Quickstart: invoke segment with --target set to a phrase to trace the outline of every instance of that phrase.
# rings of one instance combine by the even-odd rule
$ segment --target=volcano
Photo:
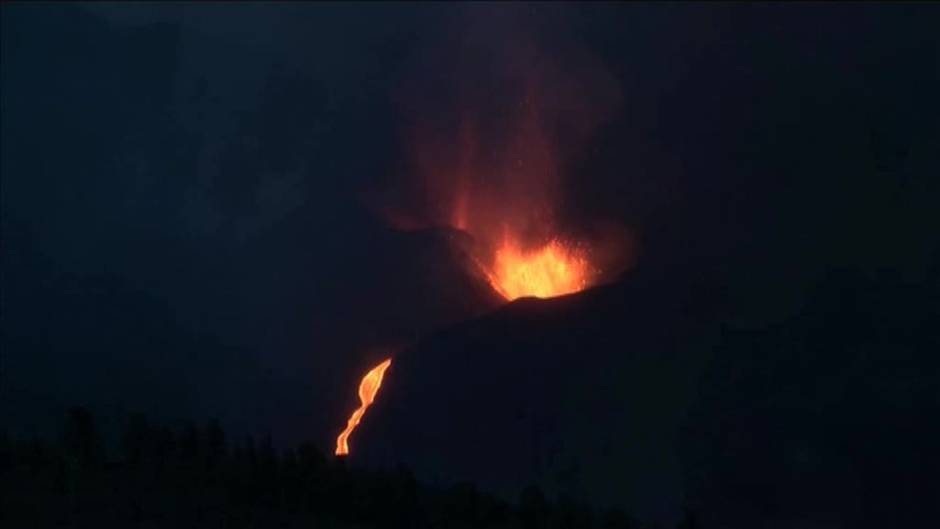
[[[682,505],[680,467],[673,448],[696,380],[707,358],[715,330],[700,324],[712,301],[692,297],[693,288],[641,275],[571,295],[547,299],[522,298],[484,316],[443,330],[398,355],[367,421],[360,426],[355,462],[381,467],[406,463],[430,483],[476,482],[513,499],[529,484],[536,484],[551,494],[566,494],[600,504],[619,505],[646,519],[665,519]],[[697,342],[699,347],[680,349],[679,344]],[[436,470],[447,468],[447,479]]]
[[[757,332],[730,326],[729,299],[712,277],[677,281],[645,267],[612,284],[553,299],[519,299],[487,315],[443,329],[397,355],[370,415],[357,432],[356,464],[379,467],[409,466],[426,482],[443,486],[469,481],[512,499],[533,483],[549,494],[620,506],[643,519],[672,523],[686,505],[715,527],[752,527],[767,519],[817,525],[836,519],[851,520],[866,528],[907,502],[930,504],[923,491],[903,484],[907,476],[919,484],[938,468],[929,451],[940,439],[935,420],[937,397],[929,382],[931,374],[906,371],[931,353],[923,339],[938,322],[937,300],[909,288],[849,278],[824,278],[814,297],[817,308],[773,325],[760,321]],[[919,442],[903,455],[871,426],[883,422],[901,427],[917,430]],[[864,372],[908,373],[905,384],[881,388],[857,378]],[[868,402],[872,416],[854,417],[854,402]],[[743,431],[737,426],[744,418],[764,426]],[[881,343],[875,351],[863,352],[863,343]],[[834,485],[856,481],[854,490]],[[906,410],[900,417],[888,401]]]

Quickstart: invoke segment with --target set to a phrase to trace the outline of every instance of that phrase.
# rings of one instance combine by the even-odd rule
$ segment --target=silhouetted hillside
[[[396,356],[385,378],[380,396],[351,442],[351,459],[381,465],[409,464],[421,478],[449,483],[461,480],[473,481],[513,498],[531,481],[536,481],[551,495],[570,495],[585,501],[619,505],[645,519],[674,520],[683,506],[682,477],[676,448],[679,429],[717,336],[717,322],[722,313],[722,294],[707,289],[704,277],[661,274],[663,270],[641,266],[622,282],[551,300],[521,299],[481,318],[457,325],[437,334]]]
[[[467,479],[512,498],[532,479],[550,493],[619,505],[645,519],[674,520],[685,503],[707,516],[708,527],[805,526],[884,527],[902,519],[907,527],[929,527],[930,481],[938,471],[935,447],[940,443],[940,393],[936,363],[940,317],[937,289],[927,284],[908,284],[888,276],[868,277],[853,272],[833,272],[821,278],[799,309],[780,319],[743,317],[740,299],[731,312],[728,294],[666,279],[646,269],[626,278],[622,283],[554,300],[520,300],[492,314],[439,333],[397,357],[386,375],[381,395],[351,442],[353,460],[387,465],[408,464],[420,478],[445,484]]]
[[[723,326],[720,342],[700,384],[700,396],[688,418],[682,438],[683,465],[688,495],[694,507],[700,506],[708,526],[751,527],[772,519],[783,526],[864,527],[932,527],[939,517],[934,483],[940,472],[940,421],[940,370],[935,359],[940,347],[940,291],[928,285],[905,282],[888,275],[870,279],[845,270],[827,274],[802,312],[786,321],[764,326]]]

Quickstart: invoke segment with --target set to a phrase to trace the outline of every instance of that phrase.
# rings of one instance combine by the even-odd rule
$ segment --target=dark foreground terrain
[[[785,528],[934,527],[936,523],[940,397],[935,359],[940,325],[937,289],[932,285],[832,272],[817,286],[802,309],[772,325],[730,318],[716,293],[688,285],[642,288],[644,276],[548,303],[524,299],[488,316],[452,327],[397,355],[380,396],[353,438],[353,456],[345,460],[326,455],[312,442],[282,451],[268,439],[228,439],[218,422],[170,428],[150,423],[142,414],[125,419],[119,435],[105,435],[85,408],[71,408],[57,438],[45,440],[0,432],[0,527],[644,527]],[[628,343],[619,362],[600,362],[599,350]],[[646,416],[629,404],[653,398],[659,411]],[[593,380],[592,392],[564,383],[574,376]],[[628,313],[640,319],[636,326],[619,324]],[[447,373],[466,372],[464,379],[448,381]],[[674,322],[654,326],[645,320]]]
[[[759,295],[713,287],[723,279],[670,272],[664,267],[639,267],[622,281],[564,298],[518,301],[478,319],[447,328],[396,356],[379,397],[357,433],[356,461],[377,469],[407,465],[421,481],[449,484],[464,480],[512,499],[533,481],[550,497],[565,495],[593,505],[616,505],[640,519],[671,525],[690,507],[701,526],[725,529],[936,527],[940,468],[940,370],[935,359],[940,348],[940,297],[935,281],[906,281],[887,273],[867,275],[836,269],[821,275],[796,306],[782,312],[783,295]],[[762,303],[779,311],[758,310]]]
[[[549,500],[535,487],[528,488],[516,502],[507,502],[478,491],[473,485],[463,484],[443,490],[423,486],[404,468],[389,472],[361,470],[348,465],[345,460],[327,457],[309,443],[292,450],[277,451],[269,440],[229,443],[217,422],[210,423],[206,429],[188,426],[178,430],[150,425],[141,414],[128,419],[119,449],[106,451],[96,431],[93,417],[84,409],[74,408],[69,412],[61,437],[54,442],[15,439],[0,433],[0,525],[9,528],[66,527],[484,527],[598,527],[621,528],[647,527],[619,510],[600,511],[563,499]],[[689,518],[680,527],[695,526]]]

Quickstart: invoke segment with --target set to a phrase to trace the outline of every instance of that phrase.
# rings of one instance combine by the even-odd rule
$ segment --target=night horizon
[[[813,5],[600,3],[438,4],[403,3],[139,4],[7,2],[2,6],[2,135],[0,139],[0,496],[0,517],[24,528],[43,502],[66,502],[37,524],[126,524],[266,527],[277,524],[415,527],[930,527],[936,523],[935,487],[940,447],[940,184],[940,10],[936,4]],[[149,474],[154,490],[171,491],[176,480],[204,483],[179,504],[171,492],[154,503],[103,492],[99,504],[135,505],[112,518],[75,483],[135,490]]]

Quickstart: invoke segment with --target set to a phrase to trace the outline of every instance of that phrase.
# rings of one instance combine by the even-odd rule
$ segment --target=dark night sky
[[[864,277],[889,276],[926,292],[937,292],[940,123],[940,9],[935,5],[551,5],[508,8],[409,4],[291,5],[3,5],[2,16],[2,375],[0,418],[17,433],[48,433],[69,405],[86,404],[107,423],[139,410],[169,420],[220,418],[235,433],[271,432],[283,444],[312,437],[327,450],[352,401],[351,384],[389,346],[409,346],[436,328],[479,313],[435,233],[395,231],[374,209],[375,189],[404,188],[409,176],[407,125],[446,107],[456,77],[477,79],[493,99],[508,98],[489,68],[506,44],[524,33],[567,69],[578,70],[583,51],[614,81],[619,99],[582,147],[566,156],[562,214],[574,225],[596,217],[629,228],[641,241],[635,272],[659,285],[690,285],[721,294],[728,321],[768,328],[806,309],[813,285],[831,269],[845,269]],[[479,63],[464,72],[447,59],[463,31],[480,39]],[[615,287],[608,296],[630,296],[631,289]],[[482,117],[498,122],[498,104]]]

